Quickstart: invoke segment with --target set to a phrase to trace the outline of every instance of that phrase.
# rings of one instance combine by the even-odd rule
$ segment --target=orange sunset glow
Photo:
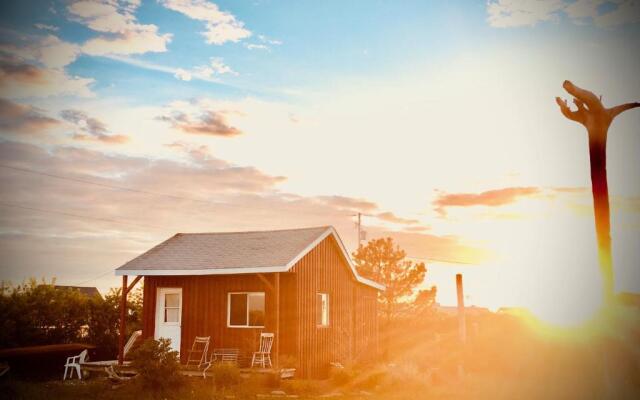
[[[105,360],[113,364],[85,364],[89,385],[102,385],[95,375],[119,384],[114,399],[174,383],[171,377],[145,381],[143,362],[164,351],[184,376],[200,350],[194,374],[214,382],[203,398],[293,394],[412,398],[418,392],[436,398],[553,398],[619,398],[640,393],[638,347],[640,287],[640,0],[486,0],[469,2],[141,0],[30,0],[0,5],[0,313],[7,316],[0,329],[0,381],[7,365],[4,388],[16,398],[28,398],[31,377],[46,382],[66,367],[59,397],[83,397],[68,384],[68,372],[84,378],[80,364]],[[241,388],[263,388],[254,375],[256,358],[265,372],[285,371],[271,389],[230,389],[220,382],[237,373]],[[159,390],[155,395],[180,398],[188,392]],[[36,374],[24,366],[50,363]],[[214,357],[234,365],[223,372]],[[188,396],[201,399],[198,385]],[[86,349],[87,360],[72,359]],[[190,386],[176,377],[176,388]],[[394,393],[393,386],[415,390]],[[545,368],[545,356],[556,364]]]

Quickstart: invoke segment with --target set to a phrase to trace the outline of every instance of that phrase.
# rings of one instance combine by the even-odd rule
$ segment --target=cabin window
[[[176,293],[165,293],[164,314],[164,322],[179,322],[180,304],[180,295]]]
[[[317,327],[325,327],[329,325],[329,298],[327,293],[317,293],[316,307],[317,323]]]
[[[227,323],[228,327],[250,327],[263,328],[265,316],[265,292],[236,292],[228,294],[228,314]]]

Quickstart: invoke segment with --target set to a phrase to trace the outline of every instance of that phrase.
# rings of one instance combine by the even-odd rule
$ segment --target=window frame
[[[227,328],[255,329],[261,329],[265,328],[265,325],[249,325],[249,297],[252,295],[261,295],[264,299],[264,321],[266,321],[266,293],[263,291],[241,291],[237,292],[227,292]],[[247,325],[231,325],[231,295],[238,295],[243,294],[247,295],[246,308],[246,317]]]
[[[330,297],[328,292],[316,292],[316,328],[326,328],[330,327]],[[326,321],[322,321],[325,319],[322,313],[324,311],[322,307],[323,300],[320,300],[320,297],[324,298],[324,303],[326,303]],[[320,307],[321,321],[317,320],[318,314],[318,307]]]

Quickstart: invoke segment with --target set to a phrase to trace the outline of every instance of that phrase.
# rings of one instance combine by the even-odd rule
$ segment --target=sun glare
[[[563,298],[555,298],[555,304],[546,304],[540,307],[532,307],[532,314],[544,324],[550,327],[569,328],[578,327],[588,323],[593,320],[601,309],[603,304],[601,292],[591,293],[589,297],[582,297],[576,298],[569,294]]]

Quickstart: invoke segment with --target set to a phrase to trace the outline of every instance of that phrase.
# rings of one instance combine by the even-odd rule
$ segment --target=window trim
[[[323,296],[326,302],[326,324],[319,323],[319,322],[320,321],[316,320],[316,327],[319,328],[326,328],[330,327],[330,306],[329,293],[327,292],[317,292],[316,294],[316,317],[317,319],[317,313],[318,309],[317,307],[321,307],[322,302],[318,303],[318,300],[319,302],[318,295]]]
[[[237,292],[227,292],[227,328],[255,329],[261,329],[265,328],[265,325],[249,325],[249,299],[250,295],[263,295],[265,302],[265,306],[264,313],[266,322],[266,293],[262,291],[241,291]],[[247,325],[232,325],[230,320],[231,316],[231,295],[235,295],[237,294],[246,294],[247,298],[246,317]]]

